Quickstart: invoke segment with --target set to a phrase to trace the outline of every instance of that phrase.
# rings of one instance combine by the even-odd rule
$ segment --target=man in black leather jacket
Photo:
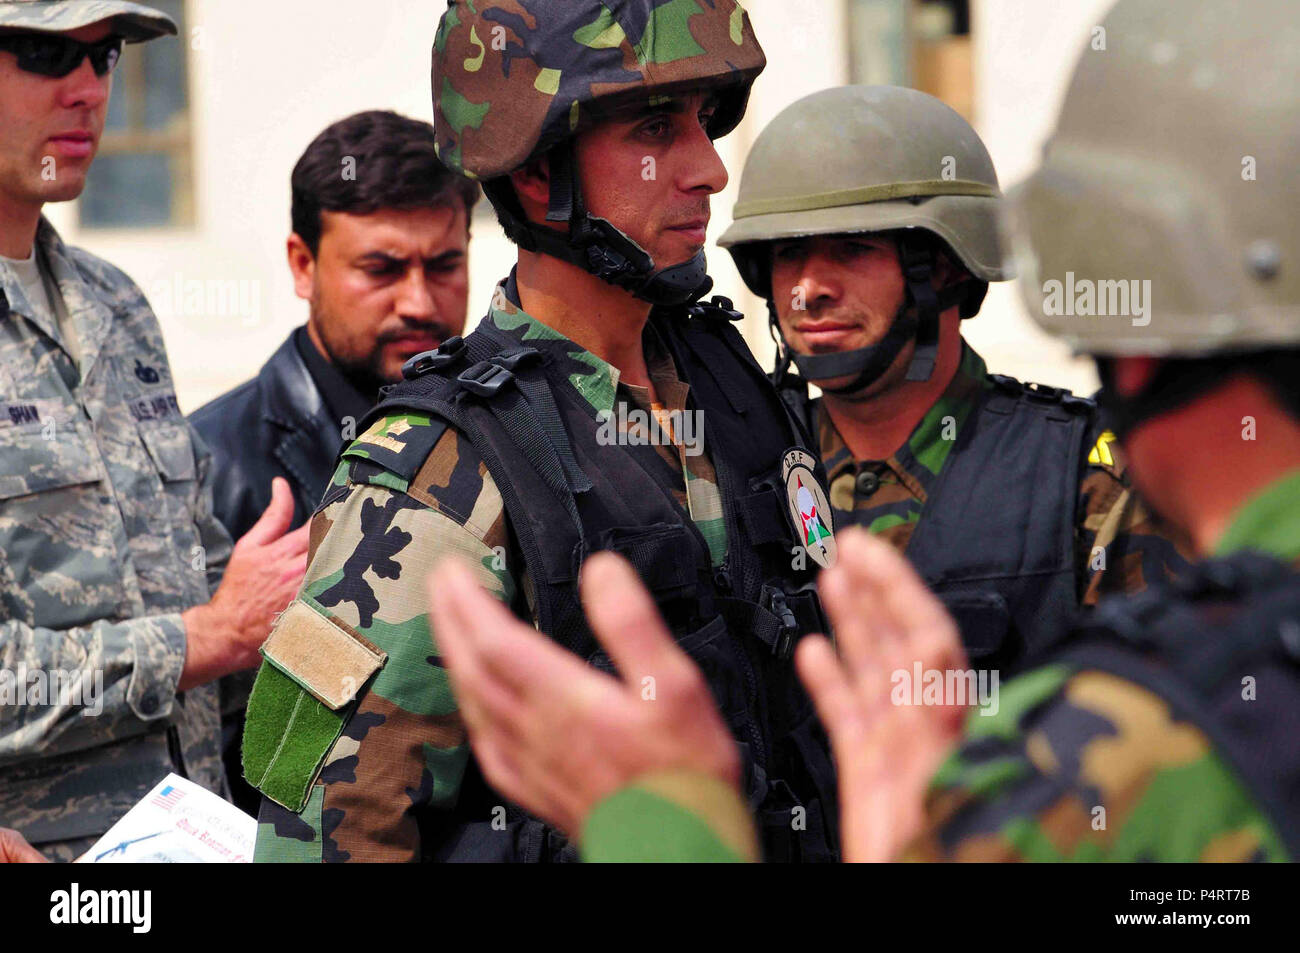
[[[292,232],[286,244],[297,295],[310,303],[308,323],[295,329],[254,378],[195,411],[190,420],[213,452],[215,514],[234,538],[240,538],[269,504],[273,477],[286,477],[295,495],[294,528],[307,521],[326,489],[340,445],[357,437],[356,425],[373,403],[381,386],[400,380],[404,361],[463,331],[467,313],[469,221],[480,190],[473,183],[447,170],[436,156],[433,126],[386,111],[354,114],[326,128],[307,149],[292,172]],[[259,799],[242,780],[238,744],[252,673],[222,681],[223,747],[236,802],[255,814]]]
[[[433,126],[390,112],[360,112],[328,127],[309,146],[292,172],[292,232],[286,244],[297,295],[310,303],[308,323],[294,330],[254,378],[198,409],[190,418],[214,454],[216,515],[236,539],[248,529],[269,502],[272,477],[283,476],[292,484],[295,500],[294,527],[306,521],[324,492],[341,442],[355,438],[354,425],[371,407],[380,386],[400,380],[402,364],[412,355],[432,348],[464,329],[467,305],[469,220],[478,187],[445,169],[435,154]]]

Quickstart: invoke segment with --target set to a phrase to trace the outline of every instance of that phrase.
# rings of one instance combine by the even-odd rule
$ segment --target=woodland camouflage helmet
[[[715,90],[719,101],[708,131],[715,139],[733,130],[744,114],[751,85],[767,63],[743,8],[732,0],[450,0],[435,39],[432,76],[435,124],[439,155],[447,166],[481,181],[509,237],[523,248],[557,256],[657,304],[694,300],[709,288],[702,252],[685,265],[659,270],[649,254],[623,232],[586,211],[572,156],[572,138],[579,129],[626,106],[688,91]],[[547,221],[568,221],[569,234],[528,222],[506,176],[542,155],[551,159],[551,193]]]
[[[753,146],[742,176],[733,224],[718,243],[729,249],[746,284],[758,295],[772,301],[770,242],[779,239],[857,233],[896,232],[908,287],[907,299],[888,336],[876,346],[843,353],[815,356],[792,355],[785,347],[780,375],[792,358],[804,376],[812,380],[858,375],[844,391],[858,391],[882,375],[909,341],[918,342],[908,379],[929,379],[937,350],[939,314],[958,303],[964,318],[977,314],[989,282],[1007,279],[997,225],[1001,194],[993,162],[977,133],[958,113],[936,98],[913,89],[890,86],[846,86],[819,91],[790,105],[767,126]],[[937,294],[930,285],[934,248],[943,248],[969,272],[970,279]]]
[[[1270,379],[1296,409],[1300,319],[1300,179],[1294,168],[1300,148],[1300,9],[1293,0],[1259,0],[1245,7],[1228,0],[1192,0],[1174,5],[1148,0],[1121,0],[1095,32],[1080,58],[1041,168],[1008,198],[1010,230],[1027,306],[1037,323],[1082,351],[1096,355],[1106,384],[1112,355],[1147,355],[1182,359],[1166,365],[1120,412],[1128,425],[1168,409],[1222,380],[1232,365],[1250,367]],[[1130,293],[1139,280],[1146,286],[1144,312],[1136,316]],[[1093,292],[1091,305],[1075,297],[1083,289]]]

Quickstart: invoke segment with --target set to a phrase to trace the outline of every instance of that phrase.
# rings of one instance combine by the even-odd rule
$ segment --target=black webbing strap
[[[556,494],[582,536],[583,532],[574,494],[590,490],[593,485],[577,463],[546,376],[525,373],[528,366],[540,364],[541,352],[523,346],[485,321],[465,342],[470,365],[456,378],[464,393],[481,399],[511,440],[522,452],[545,482]]]
[[[763,585],[759,603],[740,598],[722,597],[717,600],[718,609],[726,619],[730,630],[739,636],[750,634],[756,637],[781,661],[788,661],[792,656],[798,640],[804,633],[819,632],[830,634],[814,589],[810,587],[792,593],[770,585]]]

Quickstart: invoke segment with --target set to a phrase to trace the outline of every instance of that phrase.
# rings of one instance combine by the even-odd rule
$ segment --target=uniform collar
[[[1248,500],[1236,510],[1228,528],[1215,547],[1214,556],[1227,556],[1244,549],[1252,549],[1267,553],[1287,562],[1300,561],[1300,467],[1268,486]]]
[[[57,286],[68,314],[70,326],[79,336],[81,347],[81,378],[85,379],[111,329],[112,312],[94,288],[90,287],[55,228],[43,215],[38,225],[35,243],[38,262]],[[34,308],[9,268],[0,267],[0,285],[13,313],[20,315],[67,351],[56,315],[43,308]]]
[[[962,357],[954,377],[940,397],[919,422],[903,446],[884,462],[913,493],[924,498],[944,464],[976,402],[975,398],[988,384],[986,363],[964,340]],[[857,462],[832,422],[823,400],[819,412],[819,440],[823,459],[830,481],[847,472],[854,471]],[[866,465],[883,461],[860,461]]]
[[[602,413],[613,415],[620,375],[619,370],[526,312],[518,303],[519,299],[512,272],[510,277],[497,286],[487,318],[494,326],[547,355],[560,369],[571,385],[597,415]],[[654,333],[647,323],[647,334]]]

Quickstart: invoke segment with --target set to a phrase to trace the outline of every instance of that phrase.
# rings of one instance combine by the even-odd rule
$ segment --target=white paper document
[[[169,774],[107,832],[78,862],[89,863],[251,863],[256,837],[257,821],[210,791],[174,774]]]

